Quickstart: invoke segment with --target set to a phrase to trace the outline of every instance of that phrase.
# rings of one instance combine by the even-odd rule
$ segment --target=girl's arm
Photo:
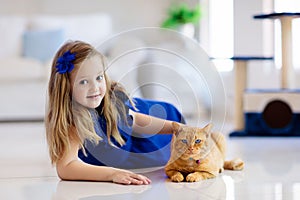
[[[173,133],[172,122],[172,121],[162,119],[148,115],[140,113],[135,112],[131,110],[129,110],[130,113],[133,117],[133,131],[137,133],[142,133],[155,134],[159,133],[160,134],[168,134]]]
[[[63,180],[77,180],[100,181],[109,181],[122,184],[133,184],[137,185],[148,184],[151,182],[148,178],[142,175],[135,174],[129,171],[115,168],[111,167],[90,165],[78,160],[78,155],[77,155],[79,148],[79,144],[76,140],[72,139],[69,151],[65,153],[64,157],[59,160],[56,164],[56,169],[59,177]]]

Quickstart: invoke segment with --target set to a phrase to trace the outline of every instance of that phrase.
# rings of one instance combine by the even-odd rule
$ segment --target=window
[[[233,40],[234,37],[233,32],[233,0],[209,0],[209,22],[208,26],[209,30],[209,55],[217,59],[213,61],[215,65],[219,71],[229,71],[233,69],[233,60],[227,59],[233,56],[234,41]],[[225,59],[218,59],[223,58]]]

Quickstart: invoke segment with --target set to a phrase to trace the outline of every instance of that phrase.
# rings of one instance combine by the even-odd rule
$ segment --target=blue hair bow
[[[75,60],[75,53],[70,53],[72,52],[68,51],[63,54],[63,55],[58,58],[56,66],[57,70],[57,71],[59,74],[63,74],[67,72],[71,72],[73,70],[74,66],[75,65],[71,62]]]

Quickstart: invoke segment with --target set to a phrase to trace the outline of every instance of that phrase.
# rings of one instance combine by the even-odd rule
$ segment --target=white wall
[[[273,40],[273,36],[270,34],[268,38],[264,38],[265,29],[266,23],[264,22],[272,20],[262,20],[254,19],[253,16],[258,14],[262,14],[266,12],[266,7],[271,7],[271,5],[268,6],[264,4],[264,1],[258,0],[250,0],[252,1],[244,0],[234,1],[234,55],[257,55],[272,54],[272,48],[267,50],[271,51],[266,53],[266,47],[272,44]]]
[[[0,0],[0,14],[12,14],[27,15],[39,13],[56,14],[74,14],[83,13],[102,12],[107,13],[113,18],[113,29],[117,32],[130,29],[131,28],[147,26],[159,26],[162,20],[166,16],[166,11],[171,1],[169,0],[154,0],[150,1],[144,0],[62,0],[8,0]]]

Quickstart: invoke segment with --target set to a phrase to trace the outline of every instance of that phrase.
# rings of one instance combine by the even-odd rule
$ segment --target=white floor
[[[127,186],[110,183],[86,182],[71,182],[61,181],[57,178],[56,173],[49,163],[43,125],[38,123],[26,124],[0,124],[0,134],[1,138],[0,143],[0,200],[50,200],[105,199],[116,199],[120,200],[133,199],[183,199],[187,200],[194,199],[209,200],[213,199],[260,200],[300,200],[300,138],[228,138],[228,158],[239,157],[243,158],[246,164],[245,169],[240,172],[226,171],[215,179],[194,183],[173,183],[169,182],[161,168],[140,170],[137,171],[143,173],[152,179],[152,184],[147,186]]]

